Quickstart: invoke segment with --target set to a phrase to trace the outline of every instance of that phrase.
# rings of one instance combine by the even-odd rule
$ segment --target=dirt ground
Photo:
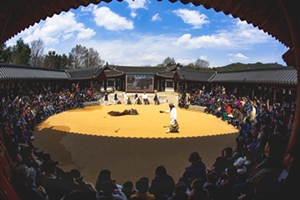
[[[190,164],[187,159],[191,152],[197,151],[209,169],[214,162],[216,157],[220,155],[221,150],[228,146],[234,147],[237,134],[237,129],[215,117],[200,112],[177,108],[179,128],[179,133],[166,133],[169,122],[169,114],[159,113],[160,110],[168,110],[168,104],[162,104],[160,105],[118,105],[86,107],[82,109],[71,110],[51,117],[38,126],[34,133],[35,138],[34,145],[38,147],[46,153],[50,153],[53,160],[59,161],[59,166],[66,171],[76,168],[84,174],[85,180],[95,184],[98,175],[101,170],[106,169],[111,170],[113,179],[117,180],[117,184],[122,184],[129,180],[135,182],[142,177],[148,177],[151,181],[155,175],[155,169],[160,165],[165,166],[169,175],[173,177],[176,183],[184,171],[185,167]],[[110,111],[123,111],[131,108],[138,109],[139,115],[135,116],[131,115],[115,117],[106,114]]]

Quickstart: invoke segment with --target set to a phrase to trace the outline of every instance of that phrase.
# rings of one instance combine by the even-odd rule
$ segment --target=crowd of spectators
[[[44,93],[40,99],[38,95],[28,95],[12,96],[2,100],[2,124],[6,139],[7,150],[18,167],[18,184],[14,186],[21,199],[54,200],[75,200],[79,199],[104,200],[124,200],[128,199],[145,200],[233,200],[237,199],[242,200],[300,199],[299,183],[300,151],[294,147],[285,152],[287,145],[295,111],[294,105],[284,102],[280,104],[276,103],[269,105],[268,99],[260,98],[249,99],[249,97],[236,98],[234,93],[227,95],[225,87],[221,87],[221,92],[199,92],[199,99],[203,98],[202,105],[206,106],[206,112],[213,114],[225,121],[233,124],[239,131],[235,147],[220,147],[220,155],[212,166],[207,167],[198,152],[192,152],[188,158],[190,165],[186,167],[184,172],[179,180],[175,182],[164,166],[157,166],[154,178],[150,181],[148,177],[142,177],[134,182],[128,180],[124,184],[116,183],[112,177],[111,171],[107,169],[101,170],[94,184],[85,181],[80,171],[76,169],[65,171],[59,167],[59,163],[52,160],[49,154],[42,152],[38,152],[31,142],[32,136],[30,132],[34,126],[46,117],[57,112],[44,112],[44,108],[48,103],[56,105],[65,96],[71,99],[76,99],[78,94],[71,96],[60,93],[53,94],[50,92]],[[2,144],[0,153],[5,150]],[[42,113],[35,112],[41,109]]]
[[[0,123],[6,146],[9,154],[15,163],[22,163],[21,150],[22,152],[24,145],[33,148],[32,141],[34,138],[32,132],[35,126],[40,123],[48,117],[72,109],[79,108],[83,108],[83,102],[88,101],[93,101],[95,98],[91,89],[84,89],[77,92],[75,91],[64,90],[59,92],[53,92],[49,86],[48,88],[43,87],[39,88],[35,88],[35,91],[29,89],[25,90],[27,92],[14,92],[12,91],[7,95],[1,97],[0,106]]]

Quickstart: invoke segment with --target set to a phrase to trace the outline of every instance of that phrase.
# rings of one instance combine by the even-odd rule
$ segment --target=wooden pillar
[[[277,89],[275,84],[274,86],[273,99],[274,104],[276,101],[276,95]]]
[[[287,149],[287,150],[291,148],[296,146],[299,147],[300,145],[300,86],[300,37],[299,22],[297,21],[298,17],[297,16],[299,11],[293,6],[294,2],[294,1],[279,0],[282,9],[284,14],[290,31],[291,37],[293,41],[293,47],[295,63],[296,66],[294,66],[297,70],[297,96],[296,109],[292,133],[290,137],[289,143]]]

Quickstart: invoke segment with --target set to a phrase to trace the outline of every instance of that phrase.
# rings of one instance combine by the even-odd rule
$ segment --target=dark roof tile
[[[215,75],[215,72],[213,71],[209,71],[195,70],[182,68],[178,68],[177,71],[178,76],[180,77],[184,77],[185,80],[190,81],[197,81],[208,82],[209,79]]]
[[[42,68],[32,67],[23,66],[19,65],[1,64],[0,67],[0,80],[14,80],[35,79],[63,79],[68,80],[68,77],[64,70],[58,70]]]
[[[249,70],[232,72],[223,72],[217,73],[215,77],[209,80],[212,82],[236,82],[253,83],[257,83],[278,84],[283,84],[296,85],[297,83],[297,72],[295,68],[291,67],[286,67],[288,68],[280,68],[257,70]]]

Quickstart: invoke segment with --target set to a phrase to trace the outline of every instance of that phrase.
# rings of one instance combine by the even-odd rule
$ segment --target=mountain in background
[[[228,71],[245,70],[255,69],[272,68],[282,68],[287,67],[277,63],[259,63],[261,62],[245,64],[241,63],[237,62],[239,63],[234,63],[221,67],[213,67],[212,69],[215,71],[221,72],[224,71]]]

